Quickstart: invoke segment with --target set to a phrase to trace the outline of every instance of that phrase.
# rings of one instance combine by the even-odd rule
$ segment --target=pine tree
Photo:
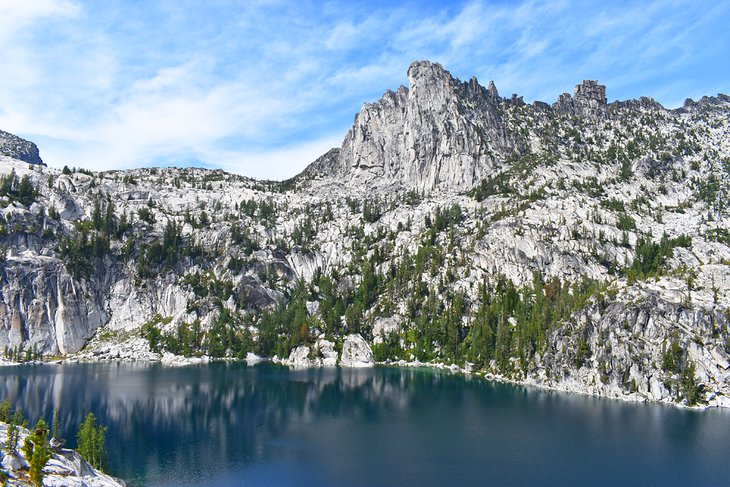
[[[52,438],[60,439],[60,424],[59,413],[57,408],[54,408],[53,414],[52,425]]]
[[[47,440],[48,430],[45,422],[41,417],[37,423],[34,432],[27,438],[24,448],[30,443],[32,443],[31,452],[31,456],[25,455],[29,459],[30,467],[29,472],[31,481],[37,486],[43,486],[43,468],[51,457],[51,452]]]
[[[5,447],[6,452],[11,453],[16,452],[18,446],[20,430],[20,426],[24,426],[26,422],[23,416],[21,408],[17,408],[14,413],[10,421],[7,432],[7,440]]]
[[[7,400],[0,402],[0,422],[6,423],[10,423],[11,419],[11,414],[12,406],[9,400],[5,399]]]
[[[96,424],[96,418],[93,413],[89,412],[81,426],[77,435],[77,448],[79,453],[95,468],[100,470],[105,467],[106,461],[105,439],[107,428]]]

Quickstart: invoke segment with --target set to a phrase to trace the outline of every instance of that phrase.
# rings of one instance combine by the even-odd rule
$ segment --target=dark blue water
[[[368,370],[324,369],[294,371],[271,365],[248,367],[241,363],[169,368],[158,365],[89,364],[0,367],[0,399],[10,398],[34,420],[41,414],[50,422],[54,405],[60,409],[70,443],[85,413],[90,410],[108,427],[109,470],[134,486],[253,485],[381,486],[474,485],[729,485],[730,481],[730,412],[721,410],[689,411],[666,406],[627,403],[500,384],[426,369],[377,368]]]

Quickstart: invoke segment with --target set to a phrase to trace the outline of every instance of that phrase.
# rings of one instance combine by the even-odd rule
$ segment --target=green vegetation
[[[244,227],[243,228],[236,222],[232,222],[230,229],[230,238],[233,243],[240,246],[244,255],[250,255],[255,251],[261,249],[255,237],[251,233],[248,228]],[[305,227],[306,233],[303,232],[307,238],[311,238],[309,231],[309,227]],[[311,220],[308,224],[311,225]]]
[[[636,225],[634,219],[630,216],[626,214],[620,214],[617,222],[616,227],[621,230],[630,231],[636,230]]]
[[[383,209],[379,200],[377,198],[373,199],[368,199],[364,201],[363,206],[363,221],[370,223],[374,223],[378,221],[381,217],[383,213]]]
[[[43,486],[43,468],[51,457],[51,453],[50,446],[48,442],[48,429],[44,420],[40,418],[29,436],[26,437],[23,447],[24,456],[29,460],[29,475],[32,482],[37,486]]]
[[[612,210],[618,213],[622,213],[625,212],[625,205],[623,201],[615,198],[610,198],[601,200],[601,206],[607,209]]]
[[[6,345],[3,354],[5,358],[11,361],[22,363],[38,361],[42,359],[42,354],[35,344],[26,349],[19,345],[12,348]]]
[[[137,213],[140,220],[148,223],[151,224],[155,222],[155,218],[154,215],[149,207],[140,207]]]
[[[479,185],[468,193],[471,197],[480,202],[491,196],[506,196],[515,193],[515,189],[511,186],[510,181],[511,177],[509,173],[503,172],[485,179],[481,181]]]
[[[636,280],[660,275],[664,272],[667,259],[672,257],[674,248],[679,247],[690,248],[692,244],[691,236],[682,235],[674,239],[669,239],[665,234],[658,244],[641,238],[636,245],[636,254],[633,263],[627,271],[627,276],[630,284]]]
[[[679,387],[679,395],[686,401],[689,406],[697,405],[703,401],[704,393],[704,388],[699,384],[695,374],[696,372],[696,366],[693,362],[688,361],[681,373]]]
[[[253,337],[248,327],[244,327],[242,317],[238,314],[234,314],[221,306],[219,316],[214,320],[210,329],[204,332],[201,326],[200,320],[195,320],[191,323],[180,323],[173,333],[164,333],[160,327],[170,323],[172,318],[164,318],[158,315],[143,325],[141,333],[148,341],[151,350],[159,353],[168,352],[188,357],[206,355],[217,358],[229,356],[244,359],[247,352],[253,351]]]
[[[51,432],[52,437],[60,438],[60,423],[57,410],[54,410],[52,428],[50,432],[44,419],[40,418],[23,443],[21,451],[30,464],[29,473],[32,482],[39,487],[43,482],[43,468],[52,455],[49,441]],[[95,416],[89,411],[80,427],[77,436],[77,451],[96,469],[103,470],[106,466],[106,436],[107,428],[98,424]],[[20,428],[28,428],[28,422],[24,417],[21,408],[13,409],[9,400],[0,401],[0,422],[8,423],[7,439],[3,446],[3,450],[8,453],[17,452],[20,435]]]
[[[153,277],[161,271],[174,269],[178,262],[183,258],[188,257],[193,259],[203,255],[203,249],[192,238],[184,239],[181,234],[180,225],[169,219],[164,228],[162,240],[155,239],[150,242],[139,244],[139,250],[136,262],[136,268],[137,276],[144,279]]]
[[[684,360],[684,352],[681,347],[678,340],[678,336],[675,334],[670,344],[662,354],[662,369],[668,373],[677,374],[681,372]]]
[[[95,415],[89,412],[86,416],[77,434],[77,449],[87,462],[97,469],[102,470],[106,468],[106,434],[107,428],[103,426],[98,425]]]
[[[12,453],[17,451],[19,441],[20,427],[27,427],[27,421],[24,417],[21,408],[17,408],[13,411],[10,401],[4,400],[0,405],[0,421],[8,424],[6,441],[3,448],[6,453]]]
[[[33,184],[29,176],[18,177],[13,169],[7,176],[0,176],[0,197],[7,197],[12,201],[16,201],[26,206],[30,206],[38,198],[38,190]]]
[[[680,346],[678,334],[675,332],[672,336],[669,344],[665,349],[662,355],[662,369],[669,378],[664,382],[674,394],[677,399],[684,399],[689,406],[693,406],[701,402],[704,396],[704,389],[698,382],[696,375],[696,365],[689,358],[686,350]]]
[[[707,240],[722,243],[726,245],[730,246],[730,230],[723,228],[716,228],[708,230],[708,231],[706,236]]]
[[[258,339],[253,348],[258,355],[271,356],[277,355],[281,357],[287,357],[292,349],[301,344],[312,343],[315,337],[312,331],[315,327],[321,326],[319,322],[307,316],[306,301],[310,291],[303,282],[299,281],[289,295],[287,300],[272,310],[264,310],[258,317]]]

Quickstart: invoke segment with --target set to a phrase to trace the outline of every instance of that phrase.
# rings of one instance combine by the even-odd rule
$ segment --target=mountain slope
[[[250,352],[317,364],[341,348],[346,338],[358,332],[371,344],[377,360],[414,360],[452,363],[511,380],[629,399],[729,405],[730,235],[727,204],[730,185],[730,99],[723,94],[668,111],[649,98],[607,104],[604,86],[586,81],[551,105],[500,97],[495,86],[455,80],[441,66],[421,61],[409,67],[409,84],[362,108],[340,149],[332,149],[289,182],[261,182],[221,172],[196,169],[146,169],[97,173],[60,171],[1,157],[0,169],[16,182],[3,190],[0,244],[6,248],[0,284],[0,345],[48,354],[74,354],[97,358],[156,357],[166,351],[182,355],[245,356]],[[26,175],[39,191],[21,202],[17,187]]]

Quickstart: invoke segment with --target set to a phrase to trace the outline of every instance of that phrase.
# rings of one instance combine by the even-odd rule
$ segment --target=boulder
[[[263,361],[263,359],[254,353],[250,352],[248,352],[246,356],[246,361],[247,365],[252,366],[262,361]]]
[[[306,345],[300,345],[292,350],[288,359],[287,364],[293,367],[300,368],[304,368],[309,367],[314,365],[312,360],[309,359],[310,353],[310,348]]]
[[[323,338],[319,338],[316,344],[318,352],[318,357],[321,362],[320,366],[332,367],[337,365],[337,358],[338,354],[334,347],[334,343],[330,341]]]
[[[53,452],[58,452],[62,449],[65,444],[66,439],[61,439],[54,437],[50,439],[50,446]]]
[[[297,368],[316,367],[326,366],[327,367],[336,366],[337,362],[337,352],[334,347],[334,343],[321,337],[312,346],[306,345],[301,345],[293,349],[285,363],[290,366]]]
[[[343,345],[342,354],[340,360],[340,365],[344,367],[371,367],[375,364],[373,353],[370,347],[363,337],[359,334],[350,334],[346,339]]]
[[[2,463],[2,467],[7,471],[17,471],[23,469],[27,469],[29,466],[28,462],[21,456],[15,453],[8,453],[3,456]]]

